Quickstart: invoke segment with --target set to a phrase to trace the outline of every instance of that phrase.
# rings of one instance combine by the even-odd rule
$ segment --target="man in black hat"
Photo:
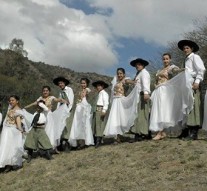
[[[59,98],[61,98],[68,101],[67,107],[68,105],[68,110],[71,111],[73,106],[74,98],[74,94],[72,88],[68,87],[67,85],[69,84],[69,80],[63,77],[58,77],[53,80],[53,82],[54,84],[60,87],[61,91],[60,90]],[[65,150],[67,152],[71,151],[70,150],[70,146],[68,141],[70,134],[70,120],[72,120],[69,116],[66,120],[66,126],[63,131],[61,137],[61,139],[59,149],[61,150]],[[58,107],[63,103],[58,103],[57,107]]]
[[[203,81],[205,70],[204,64],[202,60],[199,55],[195,54],[199,49],[199,46],[194,42],[190,40],[182,40],[178,42],[178,48],[183,51],[186,57],[185,59],[184,68],[188,70],[194,79],[194,81],[192,87],[194,94],[194,107],[193,109],[188,116],[187,123],[186,122],[187,128],[183,129],[183,130],[179,138],[186,138],[192,140],[196,140],[197,138],[198,131],[202,124],[201,101],[200,103],[200,82]]]
[[[107,92],[104,89],[108,87],[108,83],[107,85],[104,81],[97,81],[91,84],[96,88],[96,89],[98,92],[98,96],[95,105],[93,116],[93,122],[92,124],[93,132],[95,140],[95,147],[97,148],[101,143],[105,126],[105,119],[106,113],[108,109],[109,101],[109,96]]]
[[[135,67],[137,71],[137,76],[136,74],[135,80],[140,91],[140,100],[137,106],[137,111],[138,115],[134,122],[134,126],[131,129],[131,133],[132,131],[135,135],[135,137],[134,141],[141,141],[144,139],[148,139],[149,137],[149,107],[150,89],[150,75],[148,71],[144,68],[149,64],[147,61],[140,58],[138,58],[130,62],[131,66]]]

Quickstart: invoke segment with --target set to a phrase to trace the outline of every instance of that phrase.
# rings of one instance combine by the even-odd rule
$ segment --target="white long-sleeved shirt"
[[[37,123],[37,125],[40,124],[44,124],[48,121],[47,120],[46,116],[44,112],[41,112],[40,115],[39,119]],[[33,119],[37,113],[38,114],[36,111],[33,116]]]
[[[143,91],[145,95],[146,94],[150,94],[151,90],[150,92],[150,75],[148,71],[144,68],[145,69],[142,69],[136,77],[135,80],[137,80],[137,84],[136,84],[140,90],[140,92]]]
[[[106,112],[107,111],[109,103],[109,96],[107,92],[104,90],[104,89],[100,91],[98,95],[97,104],[95,105],[102,106],[103,106],[103,110],[101,111]]]
[[[73,88],[71,88],[67,86],[66,86],[64,90],[63,90],[66,94],[70,103],[69,103],[68,107],[70,111],[73,105],[74,99],[74,93],[72,89]],[[62,98],[62,94],[60,91],[59,98]],[[60,106],[60,103],[58,103],[57,108]]]
[[[192,53],[186,57],[185,62],[185,67],[195,79],[195,83],[199,83],[198,84],[202,81],[203,81],[205,71],[205,67],[203,62],[199,55],[195,54],[196,53]]]

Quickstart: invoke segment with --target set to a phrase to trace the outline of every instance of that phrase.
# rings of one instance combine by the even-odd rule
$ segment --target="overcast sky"
[[[137,57],[141,57],[147,60],[152,60],[160,54],[167,46],[168,42],[173,40],[178,41],[182,38],[183,33],[193,30],[195,26],[192,21],[204,19],[207,13],[207,1],[203,0],[174,0],[170,1],[166,0],[59,0],[0,0],[0,47],[5,48],[13,38],[22,38],[25,44],[25,48],[28,52],[29,59],[36,61],[42,61],[48,64],[61,66],[70,68],[76,71],[93,72],[97,72],[112,75],[115,71],[117,67],[125,67],[130,76],[134,71],[129,65],[130,60]]]

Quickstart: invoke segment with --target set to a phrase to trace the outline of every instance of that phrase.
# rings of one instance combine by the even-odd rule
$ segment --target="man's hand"
[[[192,89],[195,90],[199,89],[199,84],[197,83],[193,83]]]
[[[144,94],[144,101],[150,100],[148,99],[150,98],[149,94]]]
[[[101,112],[101,117],[105,117],[106,113],[107,112]]]

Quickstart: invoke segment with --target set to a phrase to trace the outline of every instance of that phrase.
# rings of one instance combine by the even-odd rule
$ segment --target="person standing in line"
[[[163,84],[165,83],[176,74],[180,71],[179,67],[176,66],[172,64],[171,66],[171,55],[168,53],[164,53],[162,57],[163,63],[163,68],[156,73],[156,77],[155,88],[154,92],[153,92],[151,97],[152,105],[150,119],[150,125],[149,129],[152,131],[157,132],[156,136],[152,139],[155,140],[160,140],[166,137],[166,133],[162,130],[164,130],[164,128],[168,128],[171,126],[167,126],[166,123],[166,121],[170,120],[167,114],[168,111],[168,110],[172,111],[166,106],[171,106],[167,103],[165,103],[166,99],[163,98],[165,98],[165,94],[161,94],[164,93],[161,88],[159,88],[161,84]],[[160,96],[162,96],[162,100],[160,97],[159,102],[157,99],[155,102],[156,96],[152,96],[154,95],[156,91],[158,91]],[[166,109],[167,111],[163,111]],[[169,125],[171,121],[169,121]],[[173,101],[172,99],[171,102]]]
[[[139,89],[140,95],[140,100],[137,105],[137,112],[138,116],[136,118],[134,122],[134,124],[131,128],[131,132],[135,134],[134,141],[141,141],[145,139],[149,139],[151,137],[149,131],[149,100],[151,91],[150,90],[150,75],[148,71],[147,71],[145,67],[149,64],[148,61],[144,60],[140,58],[138,58],[130,62],[130,65],[136,68],[137,72],[137,74],[135,78],[135,80]]]
[[[68,141],[68,139],[70,135],[71,128],[70,124],[73,116],[69,114],[73,108],[74,98],[74,93],[71,87],[68,87],[69,81],[69,80],[63,77],[58,77],[53,80],[53,83],[58,86],[61,90],[59,95],[59,99],[60,98],[67,101],[67,108],[69,116],[68,117],[66,120],[66,124],[62,132],[62,134],[60,138],[60,147],[59,145],[60,150],[62,150],[66,152],[70,152],[71,147]],[[58,103],[57,108],[59,108],[62,103]]]
[[[33,116],[33,120],[31,125],[32,127],[32,128],[27,135],[24,146],[26,148],[24,149],[28,151],[28,157],[27,161],[28,163],[30,162],[32,158],[33,150],[38,150],[41,155],[45,156],[46,159],[51,160],[52,158],[50,154],[51,149],[53,148],[47,135],[45,131],[45,128],[47,120],[47,114],[44,112],[47,112],[49,110],[46,106],[44,101],[42,100],[41,100],[37,102],[37,109]]]
[[[182,40],[178,42],[178,48],[182,51],[183,51],[186,57],[185,60],[184,64],[184,68],[189,71],[191,75],[194,79],[194,82],[192,88],[194,92],[194,107],[192,111],[190,113],[187,118],[187,128],[183,129],[181,135],[177,138],[186,138],[192,140],[196,140],[198,137],[198,131],[202,124],[202,118],[201,103],[200,99],[201,95],[200,90],[200,84],[203,80],[205,71],[205,67],[203,62],[199,55],[195,54],[199,49],[199,46],[194,42],[190,40]]]
[[[124,68],[119,68],[117,69],[117,73],[116,75],[112,81],[111,98],[111,107],[109,115],[104,132],[104,136],[113,136],[116,144],[121,142],[120,135],[122,135],[129,130],[126,125],[128,116],[123,116],[123,111],[119,109],[121,109],[120,104],[121,104],[119,98],[121,98],[124,96],[126,96],[126,90],[127,92],[129,85],[128,87],[127,81],[129,78],[125,76],[125,72]]]
[[[42,100],[44,101],[47,108],[48,108],[47,115],[47,120],[45,129],[46,133],[49,138],[54,150],[54,153],[59,153],[58,149],[57,151],[58,141],[56,135],[57,131],[55,123],[53,118],[52,111],[54,102],[67,103],[67,101],[61,98],[57,98],[51,95],[50,96],[51,88],[48,86],[43,86],[42,89],[42,96],[39,97],[35,102],[28,105],[24,107],[26,109],[32,107],[32,106],[36,106],[39,101]]]
[[[84,146],[94,145],[94,142],[92,129],[91,124],[91,105],[89,104],[87,99],[89,98],[91,90],[88,87],[90,82],[89,79],[85,78],[81,78],[80,83],[81,88],[78,94],[76,102],[76,107],[73,111],[71,115],[72,115],[73,120],[71,120],[71,131],[70,135],[69,140],[70,145],[79,149],[82,149],[86,147]]]
[[[20,107],[20,103],[19,102],[20,98],[19,97],[15,95],[11,95],[9,98],[9,108],[8,110],[4,121],[0,139],[0,168],[5,168],[5,172],[7,172],[11,170],[15,170],[22,167],[22,163],[23,161],[22,157],[24,153],[23,144],[23,134],[25,131],[23,123],[23,113]]]
[[[94,136],[95,140],[95,146],[96,148],[100,146],[102,139],[105,126],[106,114],[108,109],[109,103],[109,97],[108,93],[103,89],[106,89],[108,86],[108,84],[103,81],[95,81],[97,82],[93,82],[92,84],[96,89],[98,93],[98,95],[97,99],[95,103],[95,107],[94,109],[92,126]]]

